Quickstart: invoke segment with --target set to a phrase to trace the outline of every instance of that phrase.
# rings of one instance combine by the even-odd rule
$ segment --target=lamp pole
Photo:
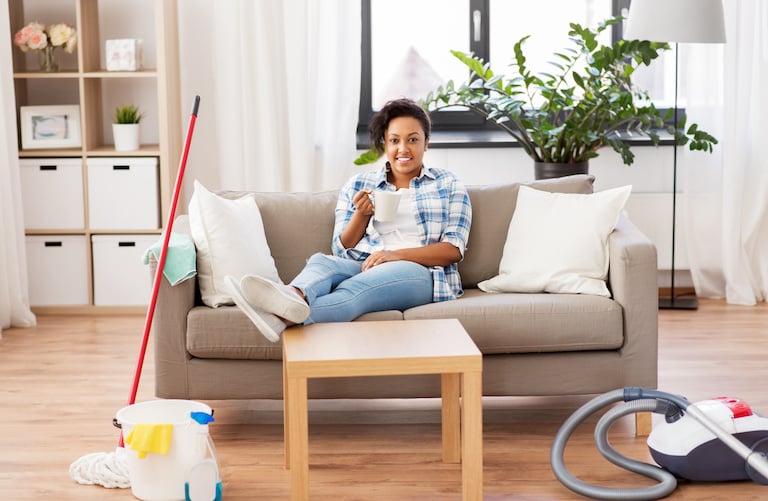
[[[675,258],[676,236],[676,216],[677,192],[678,140],[677,142],[678,124],[678,58],[679,44],[675,41],[675,66],[673,124],[674,124],[673,167],[672,212],[672,225],[670,285],[670,293],[669,297],[659,297],[659,309],[683,309],[694,310],[698,309],[698,301],[696,297],[690,298],[677,298],[675,290]]]

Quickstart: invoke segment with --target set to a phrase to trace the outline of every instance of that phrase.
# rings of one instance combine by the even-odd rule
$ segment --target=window
[[[549,62],[553,60],[553,54],[560,51],[569,44],[568,33],[570,23],[575,22],[583,26],[594,27],[600,22],[611,17],[611,0],[548,0],[531,2],[500,0],[490,0],[490,52],[492,67],[497,71],[503,71],[506,66],[514,57],[513,50],[514,45],[522,36],[531,35],[524,45],[525,53],[529,60],[530,67],[535,71],[552,71]],[[604,32],[601,42],[610,44],[610,34]],[[520,8],[524,2],[525,8]]]
[[[362,0],[362,70],[358,138],[358,148],[368,148],[367,125],[373,113],[390,99],[404,96],[418,99],[449,80],[464,81],[468,75],[463,65],[450,54],[451,49],[473,52],[492,64],[497,71],[502,71],[512,56],[513,46],[522,36],[531,35],[525,45],[531,68],[545,72],[552,54],[566,46],[569,23],[573,21],[592,28],[601,21],[626,12],[630,0]],[[652,66],[638,70],[636,80],[662,108],[671,101],[673,78],[664,78],[675,70],[667,68],[674,58],[661,56]],[[487,131],[496,129],[473,112],[458,110],[442,111],[433,115],[433,131]],[[615,25],[612,39],[621,38],[621,25]]]
[[[362,73],[358,141],[360,148],[368,147],[367,126],[373,113],[390,99],[404,96],[417,99],[450,79],[460,81],[466,78],[466,73],[450,53],[450,49],[469,51],[479,54],[487,54],[487,38],[474,41],[476,30],[480,34],[487,33],[487,16],[480,16],[480,22],[470,25],[471,11],[487,12],[488,0],[362,0]],[[433,117],[434,129],[457,127],[463,128],[484,126],[483,118],[469,111],[449,111]]]
[[[452,48],[466,52],[470,50],[470,31],[465,17],[455,13],[469,11],[470,0],[390,0],[382,1],[372,0],[371,5],[371,18],[376,21],[371,24],[371,86],[372,108],[379,109],[387,100],[404,95],[409,97],[422,96],[450,79],[461,80],[465,75],[460,66],[446,48]],[[429,26],[439,26],[440,30],[428,29]]]

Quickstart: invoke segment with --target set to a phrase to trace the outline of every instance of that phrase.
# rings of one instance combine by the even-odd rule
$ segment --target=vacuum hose
[[[610,445],[607,437],[610,428],[615,421],[626,415],[641,412],[652,412],[662,414],[674,419],[686,413],[711,432],[722,442],[741,457],[754,472],[753,478],[768,479],[768,462],[765,455],[755,452],[714,422],[704,413],[686,399],[680,396],[656,390],[651,390],[635,387],[628,387],[600,395],[584,405],[565,421],[555,437],[550,456],[551,465],[558,480],[574,492],[593,499],[618,500],[651,500],[665,497],[673,492],[677,485],[677,480],[671,473],[657,466],[632,459],[620,454]],[[614,465],[659,481],[653,486],[624,489],[602,487],[587,483],[579,479],[569,472],[564,463],[564,451],[568,440],[576,428],[591,415],[603,408],[617,402],[624,402],[606,412],[599,421],[595,429],[595,440],[598,451]]]
[[[658,485],[628,489],[607,488],[587,483],[574,476],[564,465],[564,451],[568,440],[576,428],[591,415],[608,405],[625,400],[625,391],[620,389],[596,397],[583,406],[567,419],[558,432],[554,440],[550,458],[553,471],[560,482],[574,492],[593,499],[620,500],[651,500],[665,497],[675,490],[678,483],[672,474],[656,466],[623,456],[609,445],[607,435],[610,427],[616,420],[625,415],[640,412],[658,412],[669,407],[654,399],[645,399],[628,402],[609,411],[600,420],[595,430],[595,437],[598,450],[603,456],[615,465],[659,481]]]

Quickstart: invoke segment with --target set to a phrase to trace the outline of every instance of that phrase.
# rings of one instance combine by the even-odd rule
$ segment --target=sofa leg
[[[649,436],[652,429],[652,412],[640,412],[635,414],[636,436],[639,437]]]

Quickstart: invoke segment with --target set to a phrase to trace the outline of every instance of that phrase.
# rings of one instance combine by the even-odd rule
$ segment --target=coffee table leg
[[[288,458],[290,462],[291,482],[291,501],[303,501],[308,499],[308,419],[307,396],[307,378],[288,378],[288,385],[287,402],[289,421],[288,433],[289,437],[288,443],[289,451]]]
[[[460,412],[460,374],[457,373],[441,374],[442,420],[442,458],[444,463],[459,463],[461,459]]]
[[[290,459],[289,434],[290,418],[288,404],[288,390],[287,367],[285,362],[282,362],[282,369],[283,399],[283,413],[284,435],[284,465],[285,469],[290,469]],[[283,360],[286,360],[285,351],[283,347]]]
[[[483,462],[482,439],[482,372],[465,372],[462,376],[462,394],[461,415],[462,439],[462,473],[463,501],[481,501],[483,497]]]

